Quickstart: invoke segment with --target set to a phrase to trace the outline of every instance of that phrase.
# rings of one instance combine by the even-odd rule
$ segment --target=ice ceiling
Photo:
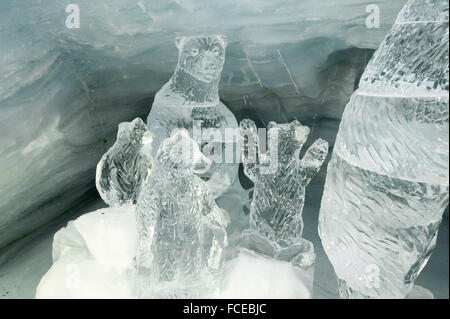
[[[67,1],[45,0],[22,3],[10,0],[4,0],[0,5],[0,248],[65,214],[78,205],[98,196],[94,186],[95,166],[102,155],[114,142],[118,123],[140,116],[145,121],[154,95],[173,73],[177,57],[174,41],[176,35],[225,34],[229,42],[219,91],[221,99],[239,119],[249,117],[264,126],[270,120],[285,122],[296,118],[313,128],[312,137],[325,136],[332,146],[343,109],[371,55],[392,25],[405,0],[345,0],[323,1],[311,0],[263,1],[241,0],[219,1],[151,0]],[[80,9],[80,29],[68,29],[65,25],[67,14],[64,9],[70,3],[77,3]],[[376,4],[380,9],[380,28],[368,28],[365,23],[367,4]]]

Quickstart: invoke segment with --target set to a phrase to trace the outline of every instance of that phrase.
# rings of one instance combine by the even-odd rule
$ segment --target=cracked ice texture
[[[341,296],[353,298],[404,298],[411,290],[415,280],[427,262],[435,245],[438,227],[449,200],[449,155],[448,132],[449,126],[448,73],[448,1],[408,1],[392,29],[374,55],[361,78],[359,90],[354,93],[345,109],[338,133],[332,158],[329,164],[319,219],[319,232],[325,250],[338,276]]]
[[[432,0],[425,3],[409,1],[398,17],[392,29],[375,53],[370,63],[370,67],[367,67],[360,81],[360,90],[365,93],[382,94],[387,94],[399,96],[422,96],[429,95],[434,96],[438,94],[447,95],[449,90],[448,55],[449,22],[448,15],[448,1]]]
[[[263,236],[283,247],[291,245],[302,235],[303,227],[302,213],[305,199],[305,188],[316,174],[322,165],[328,152],[328,143],[321,139],[316,140],[309,148],[300,161],[299,155],[310,131],[308,127],[302,125],[296,120],[290,123],[283,124],[269,123],[268,128],[268,149],[267,154],[261,154],[258,136],[255,124],[250,120],[241,120],[240,127],[242,139],[241,145],[245,173],[254,183],[253,199],[250,208],[250,228]],[[256,145],[258,149],[258,155],[256,155]]]
[[[137,203],[136,216],[138,231],[138,249],[137,264],[139,276],[140,296],[159,298],[189,298],[202,296],[215,288],[214,282],[219,270],[222,250],[227,243],[226,228],[228,221],[224,211],[217,206],[205,182],[193,173],[196,169],[202,168],[208,161],[201,153],[198,146],[188,135],[187,131],[181,131],[162,141],[147,184],[142,190]]]
[[[211,167],[202,176],[208,179],[208,185],[216,197],[225,191],[234,181],[237,175],[238,167],[238,161],[226,162],[224,157],[226,148],[235,149],[235,143],[231,140],[227,140],[226,129],[237,129],[237,123],[234,116],[223,103],[219,101],[218,87],[225,58],[225,52],[227,41],[225,35],[212,36],[178,37],[175,42],[179,52],[178,63],[173,76],[161,89],[156,95],[147,122],[148,128],[154,135],[152,147],[155,153],[163,139],[170,136],[172,130],[179,128],[186,128],[194,135],[195,125],[199,125],[197,128],[202,136],[194,137],[195,141],[201,144],[202,149],[208,157],[211,153],[204,148],[207,142],[217,144],[212,151],[212,156],[221,157],[211,162]]]
[[[120,123],[116,142],[103,156],[97,166],[96,179],[96,186],[100,195],[105,202],[112,207],[130,204],[136,204],[139,193],[145,182],[148,172],[151,168],[151,155],[143,152],[143,145],[151,143],[151,137],[144,122],[139,117],[131,122]]]

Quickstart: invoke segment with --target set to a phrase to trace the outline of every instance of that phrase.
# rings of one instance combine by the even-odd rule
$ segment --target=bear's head
[[[160,169],[168,170],[177,175],[186,176],[192,175],[197,172],[201,172],[206,169],[211,165],[211,161],[202,153],[198,145],[194,140],[190,138],[188,131],[184,129],[179,129],[174,131],[170,137],[165,139],[159,147],[156,159]]]
[[[178,68],[181,68],[198,80],[205,83],[209,83],[220,78],[221,73],[225,59],[225,50],[227,42],[226,37],[222,35],[215,36],[177,37],[175,41],[177,47],[179,51],[178,64]]]
[[[177,37],[175,43],[179,51],[178,62],[172,81],[174,89],[184,97],[189,102],[210,102],[218,100],[218,86],[225,59],[225,50],[227,43],[226,37],[222,35],[217,35],[213,36],[205,36]]]
[[[139,118],[135,118],[132,122],[123,122],[119,124],[117,138],[118,141],[126,143],[130,143],[135,146],[139,146],[142,142],[143,137],[147,130],[145,123]]]
[[[278,154],[280,162],[284,162],[299,158],[299,154],[302,147],[306,141],[308,137],[310,130],[307,126],[302,126],[298,120],[295,120],[290,123],[278,124],[274,122],[270,122],[268,125],[268,131],[269,137],[276,132],[278,135]]]

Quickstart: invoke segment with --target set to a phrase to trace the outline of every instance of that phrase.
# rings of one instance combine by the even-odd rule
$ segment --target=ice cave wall
[[[229,41],[220,88],[221,99],[239,118],[250,117],[262,126],[270,120],[285,121],[297,118],[303,123],[320,128],[314,137],[325,135],[332,146],[343,109],[368,60],[392,25],[405,0],[345,0],[323,1],[311,0],[265,1],[153,0],[67,1],[45,0],[23,2],[4,0],[0,5],[0,248],[63,215],[75,206],[98,196],[94,186],[95,164],[114,141],[118,123],[139,117],[146,119],[155,93],[169,78],[176,64],[177,54],[173,39],[178,35],[211,34],[225,34]],[[65,25],[67,14],[64,9],[71,2],[80,7],[80,29],[68,29]],[[364,22],[369,14],[365,9],[371,3],[380,8],[380,28],[368,28]]]

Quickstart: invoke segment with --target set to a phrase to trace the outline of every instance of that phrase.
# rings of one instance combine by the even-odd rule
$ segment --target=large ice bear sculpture
[[[227,41],[224,35],[211,36],[179,37],[175,41],[179,52],[178,63],[172,77],[161,89],[156,95],[147,121],[148,129],[154,134],[152,149],[155,156],[162,141],[171,135],[172,130],[178,128],[184,128],[190,131],[194,139],[201,147],[202,152],[211,159],[213,163],[206,172],[198,175],[207,180],[211,192],[217,197],[227,189],[233,182],[237,175],[239,160],[225,160],[225,151],[231,152],[236,145],[232,138],[225,136],[225,128],[237,129],[237,122],[234,116],[223,103],[219,101],[218,89],[221,73],[225,59],[225,50]],[[199,135],[193,134],[194,129],[198,129]]]

